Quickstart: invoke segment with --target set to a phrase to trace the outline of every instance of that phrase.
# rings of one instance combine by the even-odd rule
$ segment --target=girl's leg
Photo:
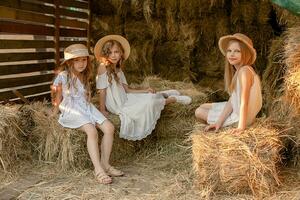
[[[114,127],[112,123],[110,121],[106,120],[100,125],[98,125],[98,126],[104,134],[101,143],[101,163],[104,168],[104,169],[108,169],[110,166],[109,162],[110,156],[112,149],[114,133]]]
[[[165,99],[165,105],[167,105],[171,103],[175,103],[177,101],[175,97],[169,97]]]
[[[104,170],[101,165],[99,152],[98,139],[98,133],[96,127],[92,124],[86,124],[81,127],[81,128],[87,135],[87,144],[88,152],[89,154],[95,169],[95,174],[96,176],[100,174],[101,176],[101,182],[105,184],[111,183],[112,181],[112,179],[108,176],[106,175]]]
[[[206,122],[207,122],[208,114],[209,110],[212,108],[212,104],[210,103],[206,103],[201,105],[195,110],[195,117],[200,120],[202,120]]]

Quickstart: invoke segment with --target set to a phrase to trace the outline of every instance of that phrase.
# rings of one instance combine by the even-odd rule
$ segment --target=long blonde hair
[[[124,50],[122,46],[118,41],[114,40],[108,40],[103,46],[101,50],[103,55],[106,56],[100,62],[104,63],[106,67],[108,78],[109,83],[111,84],[112,80],[112,78],[113,76],[115,80],[118,84],[119,82],[119,78],[117,75],[117,69],[123,69],[124,67],[124,63],[123,65],[124,59],[123,54],[124,56]],[[122,54],[120,59],[118,63],[115,65],[111,63],[108,59],[111,49],[114,45],[118,46]]]
[[[65,64],[60,66],[58,70],[58,72],[62,71],[66,71],[67,73],[67,88],[69,91],[72,86],[76,92],[77,89],[76,84],[77,78],[79,78],[79,79],[83,85],[86,92],[86,99],[89,103],[91,100],[91,84],[93,76],[92,75],[92,65],[89,57],[87,57],[87,65],[84,71],[80,72],[79,77],[77,76],[71,75],[74,74],[74,59],[68,60]]]
[[[224,72],[225,90],[230,94],[231,94],[235,88],[236,84],[237,75],[235,75],[236,70],[234,66],[230,64],[225,55],[225,67]],[[226,49],[228,48],[229,44],[233,41],[234,41],[238,42],[241,50],[241,62],[242,66],[249,65],[251,65],[251,61],[252,55],[248,48],[244,43],[239,41],[240,40],[234,40],[234,39],[229,41],[227,46]]]

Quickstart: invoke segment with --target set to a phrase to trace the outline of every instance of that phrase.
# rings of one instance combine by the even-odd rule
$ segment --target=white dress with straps
[[[97,122],[100,126],[106,119],[102,113],[92,104],[86,100],[86,91],[83,85],[78,78],[76,82],[75,88],[72,84],[68,90],[67,81],[67,71],[62,71],[64,72],[60,72],[54,81],[53,86],[57,86],[62,83],[62,94],[63,98],[61,104],[60,102],[59,108],[61,113],[58,121],[63,127],[72,128],[78,128],[86,124],[91,123],[95,125]]]
[[[123,72],[120,70],[117,74],[120,83],[117,83],[113,77],[110,85],[108,78],[107,72],[97,76],[96,79],[96,85],[97,89],[106,89],[106,99],[105,103],[107,108],[109,112],[119,115],[121,123],[120,132],[119,134],[121,138],[132,140],[140,140],[148,136],[154,129],[163,109],[165,105],[165,100],[162,94],[142,93],[126,93],[126,92],[122,84],[128,85],[125,77]]]
[[[262,106],[262,100],[261,87],[260,80],[258,76],[251,67],[247,66],[244,67],[246,67],[250,70],[253,75],[253,83],[250,89],[249,101],[247,116],[247,125],[249,125],[253,123],[256,117]],[[236,86],[234,90],[231,95],[230,100],[233,110],[232,112],[224,122],[222,126],[228,126],[233,124],[239,121],[239,117],[241,100],[241,87],[240,82],[238,77],[236,80]],[[209,111],[207,120],[208,124],[212,124],[216,123],[224,108],[227,102],[221,102],[217,103],[212,103],[212,107]],[[239,74],[239,71],[235,72]]]

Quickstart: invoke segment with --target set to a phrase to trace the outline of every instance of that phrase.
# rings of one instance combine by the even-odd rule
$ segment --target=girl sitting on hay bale
[[[257,114],[260,110],[262,106],[262,100],[260,80],[251,65],[256,61],[256,51],[253,47],[253,44],[250,38],[249,39],[246,35],[239,33],[234,34],[221,37],[219,41],[219,49],[226,58],[225,71],[225,88],[230,95],[228,102],[212,103],[201,104],[196,110],[195,113],[196,118],[204,120],[209,124],[205,129],[205,131],[213,129],[217,132],[221,126],[228,126],[235,123],[238,123],[238,127],[234,131],[234,133],[240,133],[249,125],[253,123]]]
[[[112,178],[107,175],[116,176],[122,176],[123,172],[112,167],[109,162],[113,141],[114,128],[113,124],[104,117],[90,102],[91,96],[90,88],[91,74],[92,73],[91,69],[90,56],[86,47],[81,44],[73,44],[66,48],[64,52],[64,60],[61,66],[62,70],[55,79],[53,85],[53,89],[55,92],[55,97],[53,101],[54,106],[54,116],[60,109],[59,123],[64,127],[75,129],[75,128],[79,128],[87,134],[87,146],[89,154],[95,169],[95,176],[98,181],[103,184],[107,184],[112,183]],[[104,134],[101,145],[101,159],[100,159],[98,143],[98,134],[95,126],[98,126]]]
[[[130,51],[130,46],[128,41],[123,37],[119,35],[109,35],[100,39],[95,46],[94,52],[95,56],[100,63],[98,69],[98,74],[96,80],[96,84],[100,94],[100,110],[104,115],[108,114],[105,108],[106,107],[109,112],[119,115],[121,123],[120,132],[120,137],[129,140],[140,140],[151,134],[162,111],[165,105],[176,102],[184,104],[191,104],[191,98],[187,96],[180,96],[179,92],[175,90],[169,90],[156,93],[154,89],[150,88],[144,89],[135,89],[129,88],[126,79],[122,70],[124,61],[129,57]]]

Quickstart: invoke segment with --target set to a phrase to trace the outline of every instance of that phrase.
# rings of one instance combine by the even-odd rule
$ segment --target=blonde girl
[[[191,103],[191,98],[187,96],[180,96],[179,92],[175,90],[169,90],[156,93],[154,89],[150,88],[140,89],[133,89],[129,87],[122,69],[124,67],[123,62],[129,57],[130,51],[130,46],[127,40],[123,37],[119,35],[109,35],[100,39],[95,46],[94,52],[95,56],[99,62],[98,73],[96,82],[97,88],[100,94],[99,105],[100,103],[100,110],[105,116],[109,112],[119,115],[121,122],[120,132],[119,137],[130,140],[140,140],[144,138],[152,132],[156,124],[165,105],[176,102],[187,104]]]
[[[227,102],[201,104],[195,111],[195,115],[197,119],[206,121],[209,125],[205,129],[206,131],[211,130],[218,131],[220,127],[228,126],[237,122],[238,126],[234,131],[234,133],[241,133],[249,125],[253,123],[262,106],[262,100],[260,80],[251,65],[256,61],[256,51],[253,47],[253,44],[250,38],[245,35],[240,33],[221,37],[219,41],[219,49],[225,57],[225,72],[224,76],[225,82],[225,89],[231,95]]]
[[[116,169],[109,164],[109,160],[112,148],[113,141],[114,127],[111,122],[106,119],[95,107],[90,101],[91,99],[91,83],[92,73],[90,61],[90,56],[85,45],[79,44],[72,44],[64,50],[64,60],[61,66],[62,70],[55,79],[52,87],[55,92],[55,99],[53,100],[54,108],[54,115],[60,111],[59,122],[63,127],[75,129],[79,128],[87,134],[87,144],[88,152],[93,164],[96,180],[103,184],[107,184],[112,183],[112,178],[109,176],[120,176],[124,173]],[[98,142],[98,133],[96,127],[99,127],[104,134],[101,143],[101,160],[100,157]]]

